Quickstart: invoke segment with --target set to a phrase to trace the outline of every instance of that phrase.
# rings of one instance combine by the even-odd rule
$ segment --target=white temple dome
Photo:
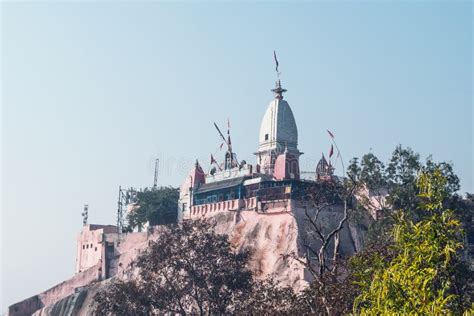
[[[259,152],[263,151],[272,150],[283,152],[286,146],[290,152],[297,152],[298,135],[297,128],[293,113],[287,101],[282,98],[277,96],[275,99],[271,101],[265,113],[261,124],[259,138]]]

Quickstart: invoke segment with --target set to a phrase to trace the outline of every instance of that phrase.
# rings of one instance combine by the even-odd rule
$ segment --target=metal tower
[[[137,198],[137,190],[133,188],[123,189],[119,186],[118,198],[117,207],[117,227],[118,233],[122,233],[126,225],[126,219],[125,215],[126,215],[128,205],[136,202]]]
[[[159,163],[159,159],[156,159],[155,162],[154,180],[154,182],[153,189],[157,189],[158,175],[158,169]]]

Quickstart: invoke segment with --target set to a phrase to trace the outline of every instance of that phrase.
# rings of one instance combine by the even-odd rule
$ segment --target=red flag
[[[331,138],[334,139],[335,137],[328,129],[327,131],[328,133]]]
[[[329,153],[329,158],[331,158],[334,152],[332,143],[331,146]]]
[[[217,163],[217,162],[214,158],[212,154],[211,155],[210,159],[211,158],[210,164],[212,165],[213,163]]]

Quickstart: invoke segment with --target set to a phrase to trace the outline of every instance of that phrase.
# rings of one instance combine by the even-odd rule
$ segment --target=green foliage
[[[171,187],[162,187],[155,189],[146,189],[143,191],[137,193],[137,200],[135,208],[128,214],[127,218],[130,228],[134,228],[137,227],[140,231],[147,222],[152,226],[165,224],[176,223],[177,219],[178,203],[179,193],[178,189]]]
[[[432,173],[436,170],[439,170],[443,176],[447,180],[444,186],[447,196],[450,196],[456,193],[460,188],[460,181],[458,177],[453,170],[453,166],[451,163],[443,162],[437,163],[433,161],[431,155],[427,159],[425,164],[422,169],[426,172]]]
[[[386,176],[384,172],[385,168],[384,164],[374,155],[374,154],[370,153],[363,156],[361,162],[360,181],[366,184],[369,190],[374,191],[378,191],[382,188],[386,187],[387,181]]]
[[[94,301],[97,305],[97,309],[94,315],[109,315],[109,313],[119,316],[138,315],[150,315],[151,307],[146,296],[143,294],[144,290],[141,284],[134,280],[125,282],[121,280],[113,280],[108,286],[107,290],[98,292],[94,298]]]
[[[371,192],[378,193],[388,192],[387,202],[393,210],[403,210],[410,213],[408,216],[415,218],[419,218],[425,214],[417,212],[418,199],[416,181],[418,173],[422,171],[427,172],[432,172],[438,169],[446,179],[445,189],[448,196],[455,194],[459,189],[459,179],[455,174],[453,170],[452,164],[445,162],[437,163],[432,160],[431,156],[427,158],[425,163],[421,163],[419,154],[408,148],[398,145],[392,154],[392,156],[386,166],[372,153],[364,155],[360,160],[353,158],[348,168],[348,176],[355,180],[361,185],[365,185]]]
[[[415,183],[418,190],[418,210],[425,213],[424,218],[418,222],[408,219],[405,212],[399,212],[397,222],[393,228],[394,248],[397,254],[388,264],[374,256],[373,262],[369,266],[376,271],[360,276],[362,292],[354,302],[354,312],[364,314],[408,313],[417,314],[443,314],[451,311],[458,295],[453,294],[452,267],[456,260],[456,253],[462,246],[459,230],[460,223],[454,216],[452,210],[443,208],[443,202],[449,193],[447,186],[447,181],[438,168],[431,172],[422,172]],[[403,169],[399,175],[409,177]]]
[[[243,297],[241,302],[235,306],[234,313],[244,315],[277,315],[295,313],[299,305],[298,302],[298,297],[290,286],[282,287],[270,277],[269,279],[261,281],[254,281],[252,290]]]
[[[391,214],[391,210],[388,209],[381,212],[381,217],[374,221],[369,224],[365,238],[365,244],[370,245],[376,243],[378,243],[386,245],[392,241],[391,229],[395,222],[395,218]]]
[[[383,241],[379,241],[375,243],[371,243],[366,246],[363,251],[353,256],[349,261],[349,273],[352,284],[356,286],[358,292],[368,291],[375,272],[385,269],[396,255],[396,251],[393,246],[393,244],[388,238]],[[351,305],[352,307],[353,302],[352,300]]]
[[[327,271],[322,276],[310,283],[310,286],[304,289],[297,297],[297,304],[294,304],[291,314],[294,315],[345,315],[351,312],[353,302],[357,294],[357,288],[352,282],[351,278],[347,273],[344,260],[339,260],[339,272],[331,271]]]
[[[359,164],[359,159],[356,157],[355,157],[351,159],[349,165],[347,169],[347,173],[348,177],[354,181],[359,181],[361,170],[361,168]]]

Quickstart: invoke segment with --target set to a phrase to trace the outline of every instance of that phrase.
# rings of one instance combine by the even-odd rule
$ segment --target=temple
[[[258,149],[255,153],[256,157],[256,164],[252,165],[244,161],[237,161],[237,155],[233,152],[230,137],[226,139],[220,131],[221,136],[227,146],[223,164],[218,164],[211,155],[212,168],[206,174],[197,160],[195,164],[180,188],[178,219],[183,220],[201,218],[219,211],[229,211],[252,210],[265,213],[274,211],[282,205],[286,205],[297,196],[301,188],[322,181],[328,181],[336,179],[333,174],[334,169],[323,156],[315,169],[314,176],[312,180],[303,180],[300,175],[299,158],[303,153],[298,149],[298,134],[297,125],[289,103],[285,100],[283,95],[287,90],[282,88],[281,81],[277,79],[275,88],[271,90],[274,94],[274,98],[268,105],[262,120],[260,128]]]

